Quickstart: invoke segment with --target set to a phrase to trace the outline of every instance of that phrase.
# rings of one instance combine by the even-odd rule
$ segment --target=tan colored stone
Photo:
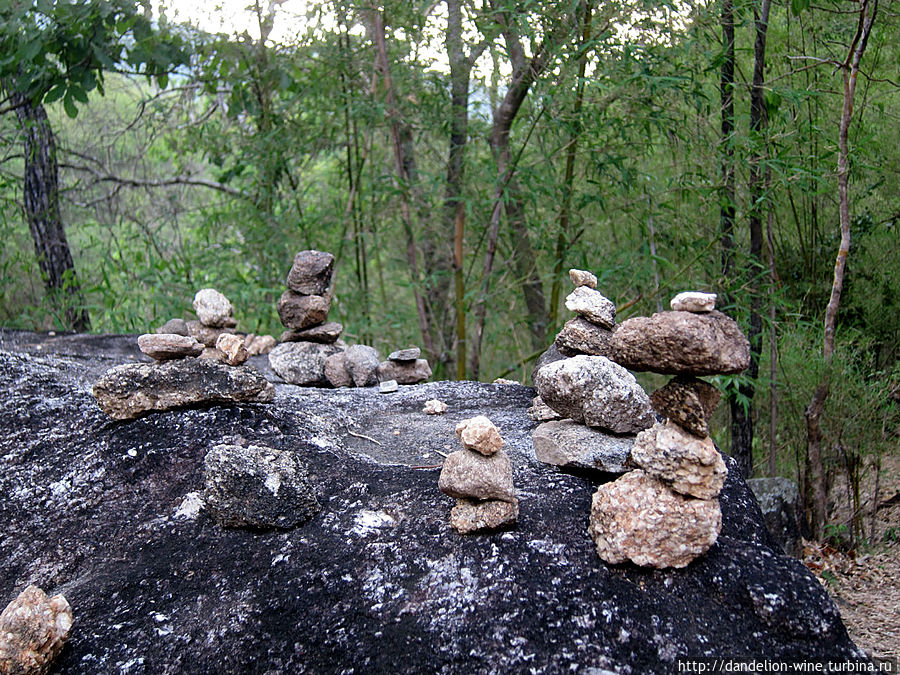
[[[278,344],[275,338],[270,335],[254,335],[250,334],[245,340],[244,345],[250,355],[253,356],[267,354]]]
[[[431,399],[426,401],[423,408],[423,413],[431,415],[440,415],[445,413],[448,409],[447,404],[437,399]]]
[[[466,449],[475,451],[486,456],[491,456],[501,449],[503,442],[499,430],[486,416],[480,415],[473,418],[467,419],[458,423],[455,430],[458,437]]]
[[[575,287],[585,286],[592,289],[596,289],[598,281],[596,276],[592,273],[588,271],[576,269],[572,268],[568,272],[570,280]]]
[[[158,361],[200,356],[205,346],[192,337],[175,334],[155,333],[153,334],[145,334],[138,337],[138,344],[140,351]]]
[[[216,344],[216,348],[222,355],[222,360],[227,364],[231,366],[237,366],[246,362],[250,355],[248,350],[244,346],[244,337],[231,334],[221,334],[217,340]]]
[[[456,504],[451,511],[450,525],[461,534],[495,530],[516,524],[518,515],[518,501],[511,502],[495,500],[490,500],[477,502],[465,499],[458,499]]]
[[[679,311],[657,313],[649,317],[634,317],[619,324],[610,341],[610,358],[628,369],[666,374],[706,375],[739,373],[747,368],[750,362],[749,343],[734,320],[717,311],[701,314]]]
[[[440,474],[438,486],[441,491],[452,497],[464,499],[485,500],[491,499],[512,502],[516,499],[510,460],[506,452],[501,449],[489,457],[469,450],[461,450],[451,453],[446,457]]]
[[[710,437],[700,439],[671,422],[657,423],[653,427],[638,434],[631,455],[632,462],[680,493],[702,499],[714,499],[720,492],[727,476],[727,467]]]
[[[4,675],[40,675],[48,672],[53,661],[62,649],[68,638],[73,622],[72,610],[64,595],[56,595],[51,598],[38,587],[30,585],[6,607],[0,616],[0,672]]]
[[[315,250],[304,250],[296,254],[286,280],[286,286],[292,291],[305,295],[325,295],[330,287],[333,278],[335,258],[332,254]]]
[[[228,326],[231,322],[227,321],[232,317],[233,308],[229,300],[220,292],[211,288],[202,289],[196,293],[193,302],[194,310],[202,324],[209,327],[219,327]]]
[[[331,302],[330,298],[319,295],[301,295],[290,290],[286,290],[279,299],[276,307],[282,324],[289,329],[302,330],[324,323],[327,319]]]
[[[427,360],[423,359],[416,359],[415,361],[407,362],[391,361],[389,360],[381,362],[376,369],[376,376],[378,381],[395,380],[400,384],[416,384],[425,381],[433,374]]]
[[[325,323],[301,330],[292,330],[284,331],[281,336],[281,342],[305,341],[329,344],[336,342],[340,337],[343,330],[342,324],[338,322],[327,322]]]
[[[721,395],[718,389],[711,384],[690,376],[677,376],[661,388],[650,394],[651,404],[656,412],[673,421],[691,433],[702,438],[709,434],[708,422],[718,405]]]
[[[349,387],[353,385],[353,380],[347,367],[346,358],[346,352],[342,351],[327,357],[324,362],[324,375],[328,382],[335,388]]]
[[[234,333],[233,329],[229,328],[210,327],[204,325],[199,321],[193,320],[186,323],[189,335],[204,345],[208,347],[214,348],[219,335],[226,333]]]
[[[683,496],[671,490],[663,483],[640,469],[619,477],[616,481],[602,485],[593,496],[589,527],[589,532],[595,543],[599,557],[610,564],[618,564],[629,560],[638,565],[657,568],[684,567],[708,550],[715,542],[721,527],[721,512],[717,500],[702,500]]]
[[[670,304],[671,309],[675,311],[685,311],[697,313],[705,313],[715,310],[717,295],[710,293],[688,291],[686,292],[681,292],[671,299]]]
[[[567,296],[565,302],[566,308],[582,316],[593,323],[611,330],[615,324],[616,309],[613,302],[594,289],[587,286],[578,286],[572,293]]]
[[[597,325],[579,316],[566,322],[562,329],[557,335],[554,343],[559,353],[568,356],[574,356],[582,354],[590,355],[609,356],[609,343],[613,334],[611,330]]]

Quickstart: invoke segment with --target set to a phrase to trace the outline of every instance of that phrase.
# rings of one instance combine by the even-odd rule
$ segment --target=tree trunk
[[[843,81],[843,103],[839,131],[839,144],[837,168],[837,175],[840,227],[840,245],[835,261],[831,293],[825,314],[823,337],[823,359],[825,366],[823,377],[817,386],[805,414],[807,429],[807,508],[813,536],[821,538],[827,515],[827,492],[822,445],[821,418],[830,390],[831,364],[833,359],[836,319],[842,292],[844,275],[851,242],[849,187],[849,158],[848,133],[852,118],[855,89],[861,61],[878,10],[878,0],[859,0],[858,21],[855,34],[842,67]]]
[[[43,105],[34,103],[9,87],[11,105],[15,107],[19,125],[24,138],[24,207],[41,273],[51,302],[64,310],[66,328],[78,331],[90,330],[90,321],[84,306],[84,299],[77,278],[72,257],[62,223],[59,201],[58,164],[55,138]]]

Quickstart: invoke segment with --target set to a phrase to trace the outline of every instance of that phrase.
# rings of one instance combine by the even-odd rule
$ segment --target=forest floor
[[[803,561],[818,577],[836,603],[853,641],[871,656],[900,660],[900,456],[883,457],[878,499],[879,506],[874,525],[873,543],[844,551],[824,543],[806,542]],[[845,522],[849,514],[845,483],[835,485],[832,491],[833,508],[831,522]],[[862,481],[861,492],[862,511],[865,515],[866,536],[870,534],[874,484],[874,475]]]

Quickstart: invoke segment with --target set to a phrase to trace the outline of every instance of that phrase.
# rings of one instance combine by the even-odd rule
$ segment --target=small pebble
[[[387,380],[379,383],[379,389],[380,393],[390,393],[397,392],[399,388],[397,380]]]

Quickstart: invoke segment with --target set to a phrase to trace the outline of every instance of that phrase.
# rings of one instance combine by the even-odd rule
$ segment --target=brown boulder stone
[[[690,376],[678,376],[669,381],[665,386],[651,393],[650,398],[651,404],[656,412],[674,422],[691,433],[702,438],[709,435],[708,421],[718,405],[721,395],[720,391],[711,384]]]
[[[333,276],[335,259],[332,254],[315,250],[305,250],[297,253],[287,277],[286,284],[287,288],[302,295],[325,295],[330,287]]]
[[[286,290],[282,295],[277,304],[277,310],[282,323],[287,329],[302,330],[325,322],[330,308],[330,298],[319,295],[301,295],[290,290]]]

